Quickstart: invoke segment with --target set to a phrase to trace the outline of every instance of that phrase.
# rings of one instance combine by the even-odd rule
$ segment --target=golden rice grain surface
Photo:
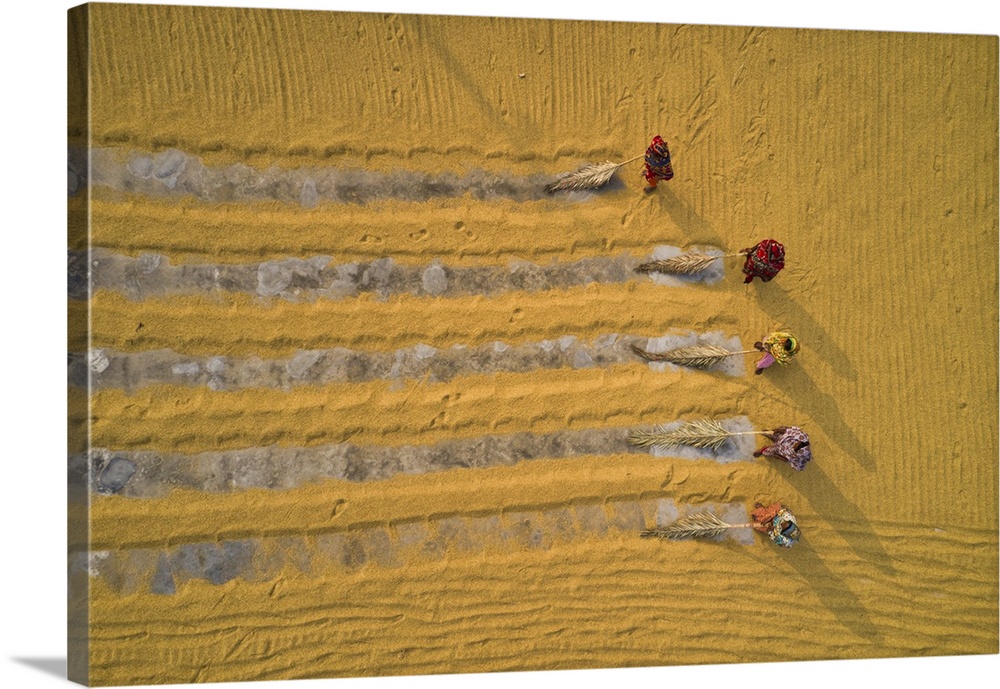
[[[551,176],[589,162],[637,156],[656,133],[669,141],[677,176],[644,195],[637,163],[620,170],[621,188],[583,200],[438,199],[357,204],[209,203],[93,189],[93,244],[130,255],[157,252],[175,263],[237,263],[327,255],[342,263],[388,257],[405,264],[495,265],[515,258],[543,262],[700,244],[735,252],[769,236],[786,244],[787,268],[770,283],[744,286],[734,258],[721,284],[671,287],[642,282],[484,297],[365,297],[297,303],[229,295],[131,300],[107,291],[70,307],[91,316],[94,346],[130,351],[164,348],[204,356],[289,356],[299,350],[341,346],[390,352],[402,347],[532,341],[618,332],[657,336],[673,330],[724,331],[748,344],[780,326],[797,333],[804,349],[791,365],[733,380],[698,372],[655,372],[644,364],[430,380],[228,392],[178,386],[96,392],[89,407],[95,446],[193,453],[222,448],[333,443],[427,444],[454,437],[626,425],[746,414],[757,429],[795,422],[811,433],[815,460],[803,473],[757,459],[732,464],[616,454],[405,476],[363,484],[332,481],[291,489],[256,489],[223,496],[180,487],[164,498],[94,497],[90,524],[95,548],[112,551],[241,538],[315,537],[360,528],[432,523],[448,515],[494,515],[655,496],[686,504],[781,500],[798,515],[804,539],[795,547],[641,540],[637,531],[615,530],[539,547],[444,548],[439,558],[401,567],[287,566],[267,581],[185,582],[171,595],[118,591],[102,577],[92,578],[88,628],[92,684],[116,684],[997,652],[997,487],[997,38],[984,37],[95,4],[90,10],[91,145],[153,155],[175,148],[208,164],[463,173],[473,170]],[[73,404],[76,425],[88,423],[84,405]]]

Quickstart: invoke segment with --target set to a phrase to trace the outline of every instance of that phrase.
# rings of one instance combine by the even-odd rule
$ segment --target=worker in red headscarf
[[[670,180],[674,175],[667,143],[657,134],[653,139],[645,154],[645,170],[642,174],[649,185],[645,189],[646,194],[652,192],[656,187],[658,182],[662,180]]]
[[[785,249],[782,244],[772,239],[765,239],[753,247],[744,249],[741,253],[747,255],[743,270],[746,276],[744,283],[751,283],[754,277],[758,277],[764,282],[771,281],[784,266]]]

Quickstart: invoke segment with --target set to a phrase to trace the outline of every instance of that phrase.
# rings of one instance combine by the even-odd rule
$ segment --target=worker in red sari
[[[746,275],[744,283],[751,283],[754,277],[758,277],[764,282],[770,281],[784,266],[785,250],[782,244],[772,239],[765,239],[753,247],[743,249],[741,253],[747,256],[742,272]]]
[[[653,139],[645,154],[645,169],[643,175],[648,184],[645,190],[646,194],[654,191],[659,181],[672,179],[674,175],[667,143],[657,134]]]

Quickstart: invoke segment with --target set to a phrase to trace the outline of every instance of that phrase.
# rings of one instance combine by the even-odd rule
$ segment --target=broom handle
[[[645,157],[645,153],[644,153],[640,155],[629,159],[618,164],[619,168],[620,167],[626,164]]]
[[[755,349],[756,350],[744,350],[733,352],[731,352],[725,356],[731,356],[749,353],[754,353],[760,351]]]

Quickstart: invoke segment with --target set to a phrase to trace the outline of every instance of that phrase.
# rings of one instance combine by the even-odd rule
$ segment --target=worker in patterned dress
[[[765,239],[753,247],[743,249],[741,253],[746,255],[743,271],[746,276],[744,283],[751,283],[754,277],[758,277],[764,282],[770,281],[784,266],[785,250],[782,244],[772,239]]]
[[[780,426],[763,434],[774,443],[754,452],[754,457],[765,456],[776,458],[786,462],[796,470],[803,470],[812,457],[809,438],[807,434],[798,427]]]
[[[788,364],[798,352],[800,348],[798,340],[793,334],[786,332],[774,332],[769,335],[761,342],[754,342],[754,348],[765,354],[757,363],[755,373],[759,375],[767,368],[776,363],[783,366]]]
[[[796,543],[801,536],[795,517],[789,510],[783,508],[781,504],[777,502],[765,507],[762,503],[756,503],[752,515],[753,522],[752,528],[757,531],[768,536],[772,542],[783,547],[790,547]]]
[[[645,189],[646,194],[654,191],[659,181],[672,179],[674,175],[668,145],[658,134],[653,139],[645,154],[645,169],[642,173],[648,185]]]

